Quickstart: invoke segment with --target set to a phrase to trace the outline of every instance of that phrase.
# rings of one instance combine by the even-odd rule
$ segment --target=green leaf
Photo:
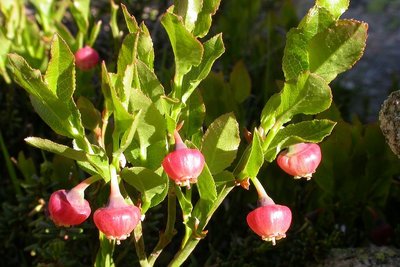
[[[284,128],[280,130],[272,141],[267,151],[265,151],[265,160],[269,162],[273,161],[281,150],[295,144],[300,143],[308,142],[309,143],[318,143],[322,141],[326,136],[330,135],[336,123],[332,121],[328,120],[314,120],[310,121],[305,121],[295,124],[291,124]]]
[[[137,113],[132,116],[134,118],[133,119],[131,123],[128,127],[123,134],[120,142],[120,146],[116,153],[118,153],[116,154],[122,153],[128,148],[132,141],[137,130],[138,126],[140,122],[142,112],[140,109]]]
[[[174,13],[182,17],[184,26],[185,26],[188,31],[192,32],[195,26],[198,16],[198,15],[201,11],[203,6],[203,0],[175,0],[174,3]]]
[[[310,42],[308,48],[310,67],[310,71],[319,75],[325,79],[328,82],[332,81],[337,75],[351,68],[361,57],[364,51],[366,43],[368,25],[365,23],[352,20],[341,20],[327,30],[316,35]]]
[[[205,79],[209,73],[215,61],[224,53],[225,49],[222,38],[222,34],[218,34],[206,42],[204,44],[204,54],[201,63],[197,66],[192,68],[184,77],[182,87],[183,94],[182,99],[183,103],[185,103],[192,93],[203,79]]]
[[[165,156],[168,152],[167,145],[165,140],[158,141],[153,143],[146,147],[144,146],[143,151],[138,140],[134,139],[131,143],[129,147],[125,150],[124,154],[129,163],[130,163],[134,166],[142,166],[152,170],[156,170],[160,168],[162,162]]]
[[[199,220],[201,224],[205,224],[205,222],[208,218],[208,214],[209,214],[214,203],[217,198],[217,193],[216,186],[207,164],[206,164],[202,172],[198,178],[197,187],[199,192],[200,198],[196,204],[193,210],[191,217]]]
[[[184,121],[183,127],[180,131],[182,136],[191,137],[195,134],[202,133],[202,128],[205,115],[206,111],[204,103],[201,94],[196,90],[191,96],[186,103],[186,106],[182,109],[181,114],[181,120]]]
[[[205,124],[208,125],[212,123],[216,118],[226,113],[230,112],[234,112],[238,111],[237,104],[231,91],[228,84],[224,82],[224,77],[222,73],[218,73],[210,72],[208,76],[203,80],[199,86],[205,105],[207,109],[205,120]]]
[[[138,49],[138,57],[142,62],[146,64],[149,69],[153,70],[153,65],[155,56],[154,54],[152,38],[146,25],[145,25],[143,21],[140,25],[140,30],[137,51]]]
[[[251,81],[250,76],[243,62],[244,61],[238,61],[234,66],[232,71],[230,75],[230,80],[229,82],[230,84],[235,98],[238,103],[242,103],[250,95],[251,87]]]
[[[140,60],[136,60],[136,64],[138,76],[139,89],[147,95],[157,107],[160,112],[163,113],[162,103],[161,102],[161,98],[164,94],[164,89],[154,72],[149,66],[144,63]]]
[[[330,88],[324,79],[323,79],[317,75],[309,73],[304,73],[299,76],[297,81],[286,82],[283,89],[280,93],[273,96],[270,99],[266,104],[262,112],[261,119],[261,124],[265,131],[269,130],[271,126],[277,123],[281,125],[291,120],[294,115],[301,114],[313,115],[321,112],[329,108],[332,100],[332,96]]]
[[[137,57],[142,61],[151,69],[153,69],[154,56],[153,43],[149,32],[145,24],[141,22],[140,26],[139,26],[134,16],[129,13],[125,5],[121,4],[126,24],[130,33],[136,35],[137,42],[135,45],[135,50],[137,50]]]
[[[309,10],[306,16],[302,19],[297,28],[302,31],[304,35],[307,42],[313,37],[317,34],[324,31],[329,27],[336,21],[332,14],[325,8],[319,6],[315,6]]]
[[[221,0],[203,0],[203,6],[201,11],[198,15],[194,30],[193,32],[195,36],[202,37],[204,37],[208,32],[211,26],[212,20],[212,16],[215,14],[219,7],[220,3]]]
[[[183,221],[186,222],[190,216],[191,212],[192,214],[193,206],[191,201],[192,200],[181,191],[184,189],[174,184],[175,190],[176,195],[180,206],[182,211]],[[188,189],[191,190],[193,189]]]
[[[26,158],[23,151],[20,151],[18,154],[17,167],[21,172],[23,175],[26,182],[32,182],[36,183],[36,181],[34,178],[37,172],[36,171],[36,170],[35,164],[32,158]]]
[[[101,74],[101,81],[102,79],[101,85],[102,93],[104,97],[104,101],[105,109],[109,111],[110,113],[114,111],[114,109],[112,97],[112,92],[111,94],[112,89],[111,89],[114,85],[111,80],[111,78],[107,70],[107,68],[104,62],[103,62],[101,66],[102,73]]]
[[[139,27],[137,22],[134,16],[131,15],[124,4],[121,4],[122,9],[124,17],[129,33],[136,33],[139,31]]]
[[[119,30],[117,19],[117,17],[119,6],[116,4],[115,4],[114,0],[110,0],[111,14],[110,18],[110,22],[109,24],[111,29],[112,35],[114,39],[118,39],[122,36],[123,32]]]
[[[91,147],[93,151],[93,154],[87,154],[88,164],[87,163],[82,161],[78,161],[78,165],[82,166],[92,174],[97,174],[101,176],[105,181],[105,182],[109,182],[110,180],[110,168],[109,170],[110,165],[109,162],[110,162],[105,150],[101,147],[92,144]],[[74,141],[73,144],[75,150],[79,148],[80,147]]]
[[[51,48],[51,59],[48,65],[45,76],[45,80],[49,89],[61,100],[70,100],[75,90],[75,75],[74,56],[67,45],[64,40],[60,39],[58,35],[54,35]]]
[[[285,78],[287,81],[295,79],[299,76],[298,75],[304,71],[309,70],[309,63],[307,51],[308,42],[307,37],[302,30],[295,28],[290,30],[287,34],[286,46],[285,46],[283,59],[282,62],[282,67],[284,72]]]
[[[73,2],[71,6],[70,5],[71,12],[74,18],[81,33],[86,35],[87,32],[89,27],[89,23],[90,5],[90,0],[74,0],[71,2]]]
[[[164,95],[164,89],[159,81],[152,68],[154,57],[154,55],[149,57],[153,50],[151,40],[148,48],[140,45],[147,41],[144,38],[139,31],[137,34],[129,33],[124,40],[118,56],[116,88],[119,89],[117,93],[121,100],[124,104],[128,102],[130,93],[133,89],[133,88],[141,90],[154,101],[161,112],[162,109],[159,96]]]
[[[238,124],[232,112],[218,117],[209,127],[206,132],[204,136],[201,150],[205,158],[207,164],[212,174],[218,173],[229,167],[235,158],[240,141]]]
[[[172,47],[175,57],[175,62],[176,74],[179,78],[189,72],[192,66],[198,66],[201,62],[203,55],[203,46],[184,26],[181,18],[171,12],[171,10],[168,10],[161,19],[161,22],[168,34]]]
[[[254,130],[253,139],[251,145],[247,148],[239,162],[234,172],[236,177],[240,180],[248,178],[255,178],[258,174],[258,173],[264,162],[264,153],[262,148],[261,139],[257,130]]]
[[[114,111],[114,115],[115,125],[114,129],[113,138],[120,139],[119,148],[114,147],[114,156],[118,157],[120,153],[124,152],[130,145],[133,139],[137,129],[143,119],[142,116],[145,116],[146,111],[139,109],[143,106],[143,103],[136,106],[136,110],[128,110],[128,103],[125,105],[118,96],[114,86],[112,83],[110,75],[107,71],[105,64],[103,62],[102,67],[102,87],[104,94],[106,98],[106,105],[108,109]],[[132,89],[130,94],[134,94],[134,92],[139,90]],[[132,100],[129,97],[128,101]]]
[[[77,51],[79,49],[79,45],[77,41],[74,36],[73,36],[69,30],[66,25],[62,24],[61,22],[57,22],[55,25],[55,29],[58,35],[69,45],[71,50],[73,51]]]
[[[89,39],[87,43],[88,46],[92,47],[96,41],[97,37],[100,32],[102,24],[102,22],[100,19],[92,28],[90,34]]]
[[[147,167],[154,170],[159,168],[165,156],[168,152],[167,145],[165,141],[166,140],[160,140],[160,141],[152,143],[148,148],[147,146],[147,154],[146,167]]]
[[[99,232],[99,240],[100,246],[97,252],[96,257],[94,264],[94,267],[115,267],[114,261],[113,259],[113,255],[115,244],[114,242],[110,242],[110,241],[100,230]]]
[[[335,16],[336,20],[338,18],[348,9],[350,0],[334,0],[336,1],[328,0],[316,0],[316,5],[326,8],[331,14]]]
[[[27,143],[31,145],[40,149],[48,151],[74,160],[81,161],[87,161],[87,155],[84,151],[80,150],[76,150],[64,145],[59,144],[49,140],[36,137],[29,137],[24,139]]]
[[[51,27],[53,22],[52,19],[54,19],[52,15],[54,7],[54,1],[46,0],[48,1],[33,0],[29,1],[34,5],[36,14],[36,18],[46,34],[51,34]]]
[[[82,96],[78,98],[77,105],[82,117],[82,121],[83,125],[86,129],[93,130],[97,128],[101,122],[101,116],[100,112],[96,109],[91,101],[86,98]]]
[[[155,206],[162,202],[166,196],[168,189],[168,180],[165,176],[161,176],[150,170],[142,167],[124,168],[120,174],[121,178],[129,184],[135,187],[141,194],[142,201],[142,205],[141,209],[143,214],[150,208]]]
[[[0,42],[2,45],[2,49],[0,49],[0,76],[1,74],[6,82],[6,83],[10,83],[11,81],[6,69],[7,55],[10,51],[12,43],[12,41],[7,38],[1,30],[0,32]]]
[[[114,86],[112,83],[110,75],[107,71],[106,67],[103,61],[102,68],[102,86],[103,92],[105,96],[106,102],[106,106],[109,111],[114,111],[115,124],[115,129],[114,131],[118,134],[125,132],[131,125],[134,119],[133,112],[130,114],[123,104],[121,100],[118,96]]]
[[[132,90],[130,100],[130,112],[136,112],[142,109],[142,113],[140,117],[136,137],[140,144],[141,149],[143,154],[141,156],[145,157],[145,148],[154,143],[166,139],[166,122],[164,118],[160,112],[147,96],[138,90]],[[147,160],[144,157],[143,160]]]
[[[29,93],[32,104],[38,114],[56,133],[72,138],[81,137],[84,135],[84,130],[81,121],[79,112],[71,96],[71,89],[73,93],[73,89],[67,87],[64,93],[63,88],[58,88],[58,83],[64,86],[64,81],[60,81],[56,78],[50,79],[53,83],[52,88],[48,88],[39,70],[32,69],[24,59],[18,55],[10,54],[8,58],[13,72],[15,81]],[[56,58],[61,54],[56,53],[52,56],[52,60],[49,65],[49,68],[57,68],[52,65],[58,65],[61,60]],[[60,74],[70,81],[72,79],[67,75],[73,75],[74,71],[67,67],[65,72]],[[57,37],[54,40],[56,47],[66,45],[63,41],[59,42]],[[72,86],[68,81],[66,86]],[[51,51],[56,51],[56,49]]]
[[[198,180],[196,184],[199,192],[200,200],[208,201],[213,202],[217,198],[217,194],[215,182],[214,183],[213,177],[207,164],[206,163],[201,174],[199,175]]]
[[[306,16],[302,19],[297,28],[293,29],[287,34],[287,38],[282,65],[286,80],[296,79],[299,74],[310,69],[310,63],[309,54],[313,52],[309,46],[311,41],[314,36],[325,31],[330,27],[335,24],[336,20],[335,14],[332,13],[328,2],[333,3],[328,1],[322,5],[317,5],[310,9]],[[339,0],[338,5],[340,5],[344,1]],[[347,7],[342,10],[344,11]]]
[[[231,172],[227,171],[224,171],[214,175],[214,180],[217,187],[218,198],[220,196],[221,190],[225,188],[227,185],[231,185],[234,186],[235,184],[235,177]]]
[[[119,51],[117,65],[117,72],[119,76],[118,78],[122,81],[124,75],[126,70],[127,66],[131,65],[135,65],[134,64],[137,58],[137,40],[138,36],[137,35],[133,33],[128,33],[130,34],[127,34],[122,43],[121,47]]]

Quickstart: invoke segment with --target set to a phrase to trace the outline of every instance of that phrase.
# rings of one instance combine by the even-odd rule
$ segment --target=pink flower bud
[[[108,205],[106,207],[96,210],[93,216],[94,223],[99,230],[104,233],[107,238],[111,240],[116,240],[118,245],[120,242],[120,240],[125,240],[130,234],[134,229],[139,222],[141,218],[141,212],[139,208],[134,205],[130,205],[126,203],[120,192],[118,183],[118,179],[113,169],[111,180],[111,189],[109,201]]]
[[[75,54],[75,62],[77,67],[82,70],[85,71],[89,70],[93,68],[98,64],[99,60],[99,56],[96,50],[88,46],[85,46],[77,51]]]
[[[250,212],[247,216],[247,222],[250,228],[265,241],[272,241],[273,245],[275,245],[275,241],[286,237],[286,233],[289,228],[291,224],[292,216],[291,212],[289,208],[281,205],[272,204],[268,205],[262,206]]]
[[[89,217],[91,210],[89,203],[84,198],[83,190],[73,189],[69,191],[63,190],[59,190],[53,193],[50,198],[48,205],[48,210],[50,214],[50,217],[57,226],[67,226],[78,225],[85,221]]]
[[[98,229],[105,234],[108,239],[112,240],[116,240],[119,245],[120,240],[125,240],[130,234],[134,229],[139,222],[141,217],[141,213],[139,208],[133,205],[129,205],[124,202],[112,202],[111,199],[109,205],[103,208],[96,210],[93,217],[95,224]]]
[[[277,158],[277,163],[280,167],[283,170],[287,173],[294,176],[294,178],[299,178],[304,177],[309,180],[312,176],[321,161],[321,152],[320,148],[318,144],[310,143],[301,143],[291,146],[286,150],[280,153]]]
[[[174,134],[175,142],[175,150],[167,155],[164,159],[162,163],[163,168],[170,178],[170,179],[174,180],[177,185],[190,187],[190,183],[196,183],[198,177],[201,173],[203,169],[205,162],[204,156],[202,154],[198,149],[189,149],[183,142],[176,129]]]

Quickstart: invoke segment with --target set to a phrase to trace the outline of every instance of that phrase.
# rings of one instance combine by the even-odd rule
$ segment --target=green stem
[[[168,266],[170,267],[174,267],[181,266],[186,260],[190,255],[200,241],[202,239],[200,238],[196,238],[192,236],[188,241],[185,246],[184,248],[179,251],[178,252]]]
[[[257,192],[260,199],[268,196],[264,188],[261,183],[258,179],[259,178],[253,177],[255,178],[251,178],[251,180],[253,183],[255,187]]]
[[[105,148],[105,137],[108,124],[109,116],[110,118],[110,113],[109,113],[107,108],[105,108],[102,113],[102,119],[101,134],[99,142],[99,144],[104,150]]]
[[[271,129],[268,133],[264,141],[263,142],[263,151],[267,151],[274,137],[275,137],[279,130],[282,125],[281,124],[278,120]]]
[[[185,233],[181,243],[181,248],[183,248],[189,239],[192,234],[192,230],[188,225],[187,223],[189,218],[190,218],[190,211],[188,214],[184,214],[183,217],[183,221],[185,228]],[[186,189],[185,196],[186,199],[191,202],[192,196],[192,189],[190,188],[191,189]]]
[[[89,186],[93,183],[101,179],[101,176],[97,175],[94,175],[84,180],[74,187],[73,190],[76,190],[83,191]]]
[[[216,200],[210,210],[204,223],[200,225],[198,230],[197,228],[197,233],[195,233],[188,239],[183,248],[176,253],[173,259],[168,266],[174,267],[175,266],[181,266],[187,259],[195,248],[199,242],[202,238],[203,232],[209,221],[217,209],[229,193],[234,187],[234,182],[230,185],[226,185],[225,189],[222,189]]]
[[[150,255],[148,259],[150,267],[151,266],[153,266],[156,260],[162,251],[171,241],[173,237],[176,233],[176,231],[174,227],[175,226],[176,214],[176,195],[174,185],[173,183],[170,183],[169,187],[168,198],[168,214],[166,227],[165,232],[160,234],[160,237],[158,242],[156,246]]]
[[[251,179],[257,191],[259,200],[259,205],[262,206],[268,205],[275,204],[273,200],[269,197],[264,188],[258,179],[256,177]]]
[[[136,227],[135,226],[134,233],[134,237],[135,247],[136,253],[139,259],[140,266],[143,267],[147,267],[151,266],[148,261],[147,256],[145,250],[144,241],[142,233],[142,226],[140,221]]]
[[[92,148],[91,144],[87,138],[85,137],[87,136],[78,136],[76,137],[75,138],[76,144],[85,151],[89,153],[90,154],[94,154],[94,152]]]
[[[114,250],[114,246],[115,246],[114,242],[111,241],[107,239],[103,233],[99,231],[100,248],[97,254],[94,266],[97,267],[115,267],[114,262],[112,257]]]
[[[172,96],[175,98],[180,100],[181,102],[182,100],[182,89],[183,77],[181,76],[175,75],[174,80],[174,84]],[[182,106],[181,103],[179,103],[172,106],[171,115],[172,118],[177,122],[178,119],[181,111]]]
[[[8,172],[15,191],[15,194],[18,196],[22,195],[22,192],[20,187],[20,183],[18,179],[16,174],[15,169],[10,159],[10,156],[4,142],[4,141],[1,131],[0,133],[0,145],[4,158],[7,169]]]

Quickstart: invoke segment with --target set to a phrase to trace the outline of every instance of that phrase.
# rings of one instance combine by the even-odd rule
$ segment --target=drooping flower
[[[106,207],[100,208],[96,210],[93,216],[94,223],[99,230],[104,233],[107,238],[111,240],[116,240],[118,245],[120,242],[120,240],[125,240],[135,228],[139,222],[141,218],[141,213],[139,208],[134,205],[130,205],[126,203],[119,190],[118,181],[115,175],[111,180],[111,191],[109,201]]]
[[[277,163],[280,167],[283,170],[287,173],[294,176],[294,178],[299,178],[304,177],[309,180],[312,176],[321,161],[321,150],[318,144],[310,143],[300,143],[292,146],[280,153],[277,158]]]
[[[99,60],[99,55],[96,50],[91,47],[87,46],[85,46],[77,51],[75,54],[75,62],[77,67],[82,70],[85,71],[89,70],[93,68],[98,64]]]
[[[292,218],[292,214],[289,208],[285,206],[281,205],[271,204],[259,207],[252,211],[247,215],[247,222],[250,228],[265,241],[272,241],[273,245],[277,242],[275,241],[286,237],[286,233],[290,226]]]
[[[64,190],[59,190],[53,193],[50,197],[48,205],[48,210],[51,218],[54,223],[58,226],[71,226],[78,225],[82,223],[90,216],[91,210],[90,206],[87,200],[84,199],[84,190],[90,185],[85,182],[85,181],[76,186],[72,189],[68,191],[63,189]]]
[[[174,133],[175,145],[175,150],[167,155],[163,160],[162,165],[164,169],[167,174],[177,185],[190,187],[190,183],[196,183],[198,177],[201,173],[204,167],[205,161],[204,157],[201,152],[197,149],[189,149],[183,142],[177,130],[176,129]]]

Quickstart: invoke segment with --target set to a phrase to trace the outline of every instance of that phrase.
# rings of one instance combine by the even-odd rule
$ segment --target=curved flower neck
[[[110,208],[114,208],[123,207],[127,206],[127,203],[125,201],[125,200],[121,194],[119,187],[119,184],[117,174],[115,168],[112,168],[111,171],[111,180],[110,182],[111,186],[110,193],[109,202],[107,206]]]
[[[183,141],[180,135],[179,134],[178,130],[174,130],[175,149],[175,150],[186,149],[187,149],[187,147]]]
[[[67,191],[66,196],[67,200],[71,203],[74,203],[83,205],[84,203],[84,191],[93,183],[99,179],[99,177],[97,176],[92,176],[84,180],[74,187],[71,190]]]

